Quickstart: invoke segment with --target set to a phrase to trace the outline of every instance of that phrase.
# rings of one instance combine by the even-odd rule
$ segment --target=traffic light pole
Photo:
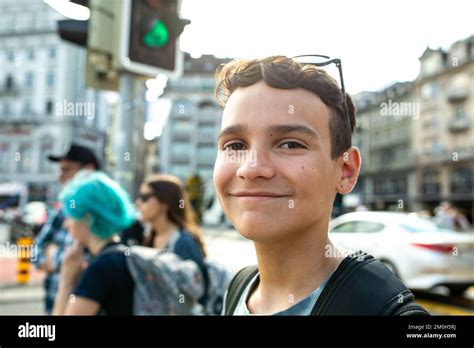
[[[140,110],[136,110],[141,106],[139,101],[144,100],[144,96],[138,96],[141,90],[137,87],[138,81],[135,75],[126,72],[122,72],[120,78],[120,97],[118,110],[115,123],[116,127],[114,137],[116,137],[114,144],[115,162],[116,164],[114,174],[115,179],[133,196],[135,195],[137,190],[135,176],[138,168],[136,168],[138,164],[136,156],[138,152],[137,145],[139,148],[140,144],[134,144],[133,137],[134,132],[137,128],[136,124],[142,116]]]

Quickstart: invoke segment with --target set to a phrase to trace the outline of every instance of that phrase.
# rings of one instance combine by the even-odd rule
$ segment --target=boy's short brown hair
[[[217,72],[216,97],[223,107],[233,91],[240,87],[246,87],[263,80],[270,87],[282,89],[288,89],[303,88],[317,95],[332,112],[332,116],[329,122],[331,137],[331,159],[336,159],[351,147],[352,134],[356,126],[355,107],[349,95],[343,95],[336,81],[322,69],[310,64],[302,64],[284,56],[273,56],[262,59],[248,60],[236,60],[222,66]]]

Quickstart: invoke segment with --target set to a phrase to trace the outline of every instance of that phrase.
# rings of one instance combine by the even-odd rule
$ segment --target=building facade
[[[213,56],[204,55],[198,59],[194,59],[185,54],[184,72],[181,78],[169,81],[163,97],[168,98],[172,101],[172,106],[160,140],[160,171],[171,173],[185,180],[192,175],[198,174],[204,182],[212,182],[212,175],[217,152],[217,138],[220,127],[222,109],[214,98],[215,78],[216,67],[229,60],[218,59]]]
[[[96,151],[99,158],[103,159],[106,138],[107,118],[107,104],[103,93],[85,87],[85,49],[62,41],[56,32],[56,21],[61,16],[41,0],[0,0],[0,174],[0,183],[19,182],[26,184],[29,194],[29,200],[53,201],[58,190],[57,183],[57,167],[46,159],[49,154],[64,153],[72,141],[87,146]]]
[[[456,42],[447,51],[427,49],[420,58],[420,73],[415,82],[416,94],[421,106],[421,121],[414,124],[414,151],[416,171],[417,200],[422,207],[432,208],[440,202],[445,200],[451,202],[454,206],[459,208],[472,219],[473,214],[474,180],[474,35],[469,38]]]
[[[424,209],[432,210],[443,201],[449,201],[472,221],[473,217],[474,177],[474,36],[453,44],[447,51],[427,49],[420,58],[420,73],[414,82],[397,83],[379,92],[365,92],[354,96],[357,106],[360,129],[356,137],[356,144],[360,147],[362,154],[361,187],[362,201],[374,209],[416,211]]]
[[[403,83],[397,83],[379,92],[365,94],[355,98],[357,106],[359,127],[356,137],[356,144],[362,152],[361,182],[359,182],[364,203],[378,210],[403,209],[411,209],[414,197],[413,174],[413,167],[411,159],[412,141],[412,123],[420,116],[414,100],[413,87],[412,83],[407,82]]]

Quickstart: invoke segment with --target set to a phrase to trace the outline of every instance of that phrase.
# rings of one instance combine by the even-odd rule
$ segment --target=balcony
[[[215,144],[217,140],[217,137],[216,132],[208,131],[200,131],[198,134],[198,143],[203,144]]]
[[[457,161],[469,160],[474,158],[474,147],[466,147],[464,148],[460,148],[448,150],[438,151],[426,151],[414,154],[412,159],[414,165],[438,165],[442,163],[453,163],[453,157],[455,153]]]
[[[181,153],[177,152],[179,153],[172,153],[171,158],[171,162],[174,164],[188,164],[190,161],[190,156],[189,154]]]
[[[38,114],[34,112],[22,113],[6,113],[4,112],[0,117],[0,124],[5,124],[18,125],[29,124],[38,125],[45,122],[41,119]]]
[[[173,141],[189,141],[191,138],[191,132],[185,129],[174,129],[172,139],[173,137]]]
[[[468,130],[470,126],[468,117],[464,117],[464,118],[450,120],[448,124],[448,128],[451,133],[455,133],[462,132]]]
[[[448,101],[454,103],[460,102],[469,97],[471,91],[467,88],[453,88],[448,90],[446,94],[447,96]]]
[[[0,88],[0,97],[17,97],[20,93],[21,90],[20,89],[17,85],[12,85],[14,86],[4,87]]]

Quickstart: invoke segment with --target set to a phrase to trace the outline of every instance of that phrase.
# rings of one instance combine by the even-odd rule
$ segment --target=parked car
[[[355,212],[342,215],[329,223],[330,238],[336,246],[353,251],[362,250],[381,260],[390,269],[411,289],[422,289],[426,290],[440,285],[448,287],[453,295],[460,295],[469,287],[474,285],[474,234],[469,232],[465,233],[446,229],[440,227],[430,220],[420,217],[413,213],[379,212]]]

